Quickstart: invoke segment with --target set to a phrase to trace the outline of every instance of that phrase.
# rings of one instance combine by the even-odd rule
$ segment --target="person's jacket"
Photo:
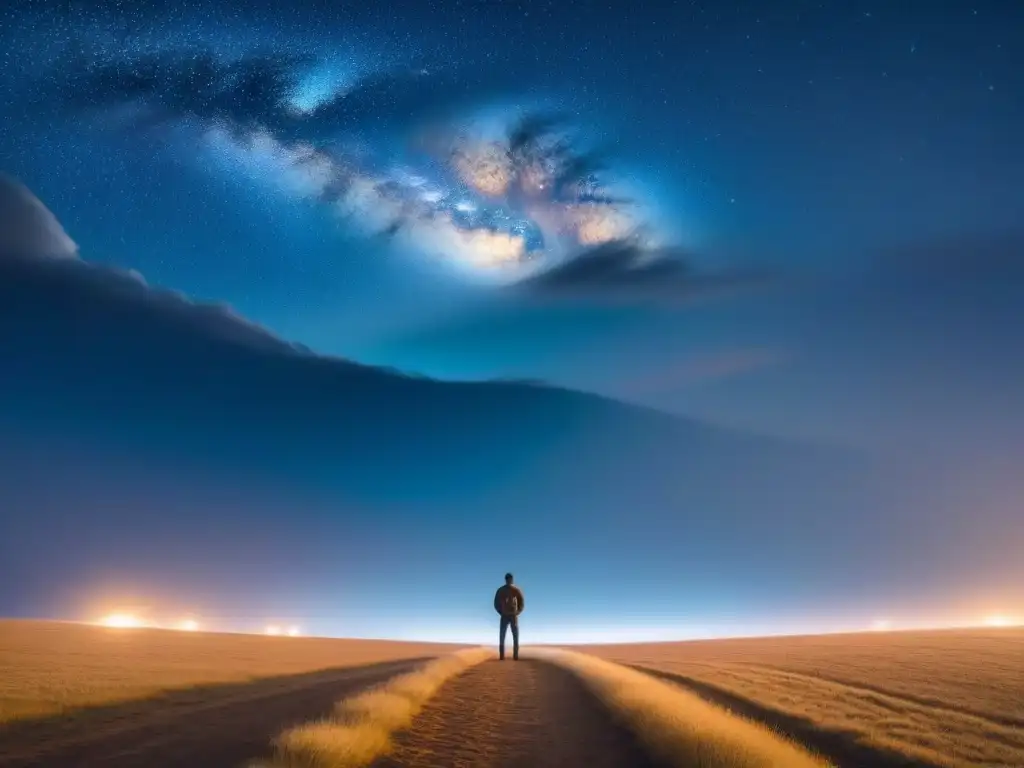
[[[513,585],[505,584],[498,589],[495,595],[494,602],[495,611],[504,617],[512,617],[517,616],[523,611],[525,604],[523,593],[517,586]]]

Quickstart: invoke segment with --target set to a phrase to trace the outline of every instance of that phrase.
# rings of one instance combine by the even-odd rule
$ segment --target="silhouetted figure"
[[[507,629],[511,626],[513,641],[513,659],[518,660],[519,644],[518,615],[523,611],[525,604],[523,593],[513,582],[513,576],[510,572],[505,577],[505,584],[497,590],[494,600],[494,608],[500,616],[499,647],[499,658],[503,661],[505,654],[505,640]]]

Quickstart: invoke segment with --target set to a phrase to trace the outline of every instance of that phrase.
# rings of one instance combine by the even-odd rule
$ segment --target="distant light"
[[[137,628],[145,626],[145,622],[138,617],[134,615],[126,613],[112,613],[102,618],[98,623],[103,626],[115,628]]]
[[[178,624],[176,628],[182,631],[198,631],[200,627],[198,622],[193,619],[185,619]]]
[[[892,625],[890,621],[885,619],[879,619],[872,622],[871,629],[874,631],[887,631],[891,629]]]
[[[288,636],[295,637],[300,635],[300,628],[296,626],[290,626],[287,631]]]
[[[1021,621],[1012,617],[1001,615],[992,615],[984,618],[983,622],[984,626],[996,628],[1013,627],[1021,624]]]
[[[270,625],[265,628],[265,634],[272,636],[277,636],[281,634],[281,628],[275,625]]]

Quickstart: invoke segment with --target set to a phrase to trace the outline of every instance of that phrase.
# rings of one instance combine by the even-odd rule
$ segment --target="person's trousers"
[[[518,659],[519,643],[518,616],[502,616],[500,620],[499,645],[499,658],[504,660],[505,652],[505,643],[506,633],[509,627],[511,627],[513,642],[513,659]]]

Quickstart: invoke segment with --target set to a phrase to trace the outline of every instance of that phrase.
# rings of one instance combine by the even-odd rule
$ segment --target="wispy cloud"
[[[540,297],[570,297],[607,301],[635,302],[652,300],[678,302],[754,288],[771,283],[776,277],[764,271],[701,272],[694,268],[687,253],[677,248],[654,248],[647,246],[637,237],[608,241],[580,252],[572,258],[526,278],[516,286],[517,290]]]
[[[620,392],[629,397],[643,398],[667,394],[702,383],[719,380],[778,366],[791,359],[793,354],[791,350],[771,347],[741,347],[693,357],[677,361],[669,361],[661,369],[638,376],[627,377],[616,383]]]

